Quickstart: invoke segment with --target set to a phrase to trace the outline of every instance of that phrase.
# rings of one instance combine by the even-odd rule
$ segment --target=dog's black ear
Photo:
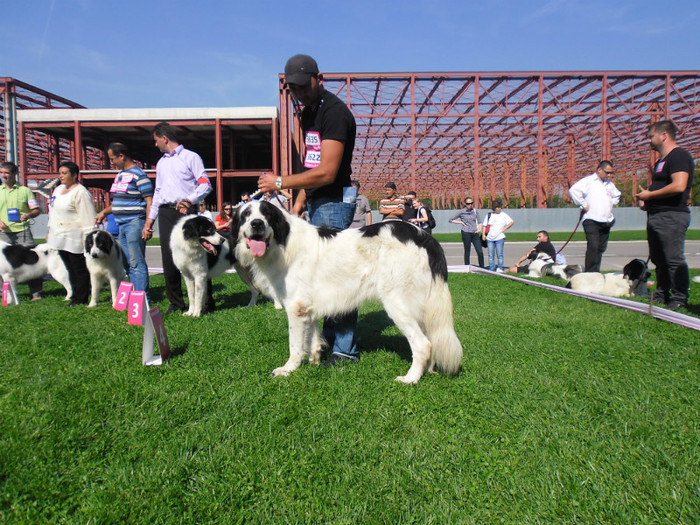
[[[182,225],[183,237],[188,240],[194,238],[198,239],[199,237],[198,227],[197,226],[196,221],[191,218],[189,218],[184,221],[183,227]]]
[[[645,262],[640,259],[634,259],[624,266],[623,271],[623,276],[631,280],[635,280],[640,278],[644,272],[646,266]]]
[[[85,240],[84,247],[84,251],[89,253],[93,245],[94,232],[91,232],[91,233],[87,235]]]
[[[564,274],[568,277],[566,278],[570,279],[575,275],[579,273],[581,273],[581,267],[578,265],[568,265],[564,267]]]
[[[285,246],[290,232],[290,226],[284,213],[277,207],[267,202],[260,202],[260,211],[265,218],[272,229],[275,240],[278,245]]]
[[[114,242],[113,237],[107,231],[98,233],[101,239],[103,245],[102,247],[104,252],[108,254],[111,253]]]

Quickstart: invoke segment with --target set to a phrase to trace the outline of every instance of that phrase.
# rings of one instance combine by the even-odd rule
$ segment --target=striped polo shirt
[[[135,166],[117,174],[111,189],[112,199],[112,210],[117,224],[125,224],[137,219],[146,219],[146,203],[145,198],[153,196],[154,190],[153,183],[141,168]]]

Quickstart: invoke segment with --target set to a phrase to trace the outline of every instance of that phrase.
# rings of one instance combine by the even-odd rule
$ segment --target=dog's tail
[[[449,375],[455,375],[460,371],[463,352],[463,348],[454,330],[453,315],[453,306],[450,292],[446,281],[438,276],[433,282],[425,306],[425,324],[426,334],[432,346],[429,370],[432,370],[435,366],[443,373]]]

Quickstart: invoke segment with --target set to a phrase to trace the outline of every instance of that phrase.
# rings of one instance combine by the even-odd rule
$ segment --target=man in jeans
[[[648,135],[651,148],[659,153],[660,158],[654,166],[650,187],[636,194],[642,208],[647,211],[647,232],[650,258],[656,267],[657,286],[653,297],[655,301],[665,303],[668,309],[687,308],[689,293],[689,272],[684,252],[685,235],[690,223],[690,211],[688,206],[693,179],[695,166],[691,154],[676,143],[677,128],[673,122],[666,120],[648,126]]]
[[[355,211],[357,190],[351,184],[351,164],[356,134],[356,126],[354,117],[346,105],[336,96],[323,87],[323,76],[319,71],[316,61],[308,55],[295,55],[288,60],[285,66],[285,80],[294,100],[303,106],[300,117],[305,144],[304,161],[304,171],[283,177],[266,172],[258,179],[258,188],[265,192],[286,189],[300,189],[292,211],[295,215],[300,215],[305,204],[312,224],[342,231],[351,225]],[[356,311],[324,320],[323,336],[328,344],[332,346],[332,355],[324,362],[324,366],[332,366],[341,362],[358,360],[359,356],[355,336],[358,315]]]
[[[144,225],[152,203],[153,191],[153,184],[143,170],[134,163],[126,145],[118,142],[112,142],[108,147],[108,156],[113,166],[120,170],[116,176],[110,190],[112,200],[112,204],[97,214],[95,220],[97,224],[102,223],[106,216],[112,212],[119,227],[119,241],[124,251],[128,264],[128,275],[136,291],[145,291],[148,297],[149,287],[149,278],[145,252],[146,243],[143,234]]]

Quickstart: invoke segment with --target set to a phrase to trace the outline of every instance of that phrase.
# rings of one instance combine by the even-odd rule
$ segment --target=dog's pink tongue
[[[210,242],[203,241],[205,242],[202,242],[203,247],[210,253],[214,254],[215,256],[216,252],[216,251],[212,244],[208,243]]]
[[[256,257],[260,257],[264,255],[266,250],[266,243],[267,242],[253,239],[248,239],[248,246],[250,250],[252,256]]]

